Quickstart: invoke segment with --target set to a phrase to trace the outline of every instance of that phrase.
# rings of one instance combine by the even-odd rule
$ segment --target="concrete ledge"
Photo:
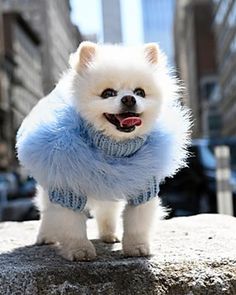
[[[157,229],[154,246],[154,256],[149,258],[123,258],[119,244],[112,246],[107,245],[97,240],[93,240],[99,256],[97,261],[91,262],[69,262],[58,256],[53,246],[32,246],[36,236],[38,222],[10,223],[0,223],[0,295],[8,295],[23,294],[27,295],[92,294],[154,294],[193,295],[197,294],[208,295],[236,294],[236,218],[220,215],[199,215],[192,217],[183,217],[160,222]],[[89,220],[89,229],[92,233],[92,238],[96,235],[94,220]]]

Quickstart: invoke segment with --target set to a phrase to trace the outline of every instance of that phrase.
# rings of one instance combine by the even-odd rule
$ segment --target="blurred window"
[[[231,143],[233,144],[229,144],[230,149],[231,163],[231,168],[234,170],[236,170],[236,143]]]
[[[228,16],[228,25],[231,27],[236,26],[236,2],[234,1],[233,5],[230,12]]]
[[[235,53],[236,51],[236,35],[235,35],[231,42],[230,47],[230,49],[231,53]]]
[[[223,23],[225,17],[228,10],[230,3],[231,5],[231,0],[222,0],[220,4],[218,9],[217,12],[215,20],[216,20],[216,24],[220,25],[219,24]]]
[[[224,93],[225,97],[229,96],[235,93],[236,85],[236,73],[233,73],[230,77],[225,84],[224,89]]]
[[[217,78],[215,76],[211,75],[206,75],[202,77],[200,82],[201,86],[201,93],[203,98],[209,100],[211,99],[213,93],[217,86]]]
[[[209,82],[205,83],[202,87],[203,96],[207,99],[209,99],[214,90],[216,86],[216,82],[214,81]]]
[[[217,113],[217,115],[213,114],[215,115],[209,115],[208,121],[209,127],[209,129],[219,129],[221,126],[221,122],[220,117]]]

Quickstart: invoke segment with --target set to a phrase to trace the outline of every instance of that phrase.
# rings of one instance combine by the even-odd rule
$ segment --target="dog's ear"
[[[71,54],[69,59],[69,63],[72,69],[76,70],[78,72],[87,68],[88,68],[95,56],[96,52],[97,46],[95,43],[87,41],[85,41],[81,43],[76,52]]]
[[[156,64],[158,63],[159,49],[158,45],[155,43],[148,43],[144,45],[144,50],[145,56],[148,62],[155,65]]]

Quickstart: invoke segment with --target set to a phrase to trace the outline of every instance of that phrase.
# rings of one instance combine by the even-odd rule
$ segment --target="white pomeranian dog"
[[[118,218],[125,203],[123,214],[123,236],[122,241],[123,251],[126,256],[145,256],[150,254],[150,239],[160,207],[158,196],[158,185],[168,176],[172,176],[185,165],[186,153],[185,149],[189,139],[189,113],[178,103],[179,89],[177,81],[169,73],[165,57],[156,44],[152,43],[137,47],[125,47],[117,45],[100,45],[89,42],[82,42],[78,49],[70,58],[70,69],[64,75],[53,91],[39,102],[24,121],[17,134],[17,149],[20,162],[39,183],[37,198],[37,202],[41,215],[41,224],[37,240],[38,244],[59,242],[62,256],[70,260],[91,260],[96,258],[95,246],[87,238],[85,209],[93,210],[98,226],[99,236],[102,241],[109,243],[117,242],[116,227]]]

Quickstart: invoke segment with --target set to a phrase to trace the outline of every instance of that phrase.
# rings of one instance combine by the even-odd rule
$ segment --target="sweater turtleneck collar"
[[[136,152],[143,146],[147,139],[147,136],[137,137],[120,141],[117,141],[110,137],[106,135],[101,131],[96,130],[92,125],[82,120],[81,128],[80,131],[80,135],[84,138],[86,142],[92,145],[101,150],[103,150],[106,155],[116,157],[126,157],[130,156]]]

